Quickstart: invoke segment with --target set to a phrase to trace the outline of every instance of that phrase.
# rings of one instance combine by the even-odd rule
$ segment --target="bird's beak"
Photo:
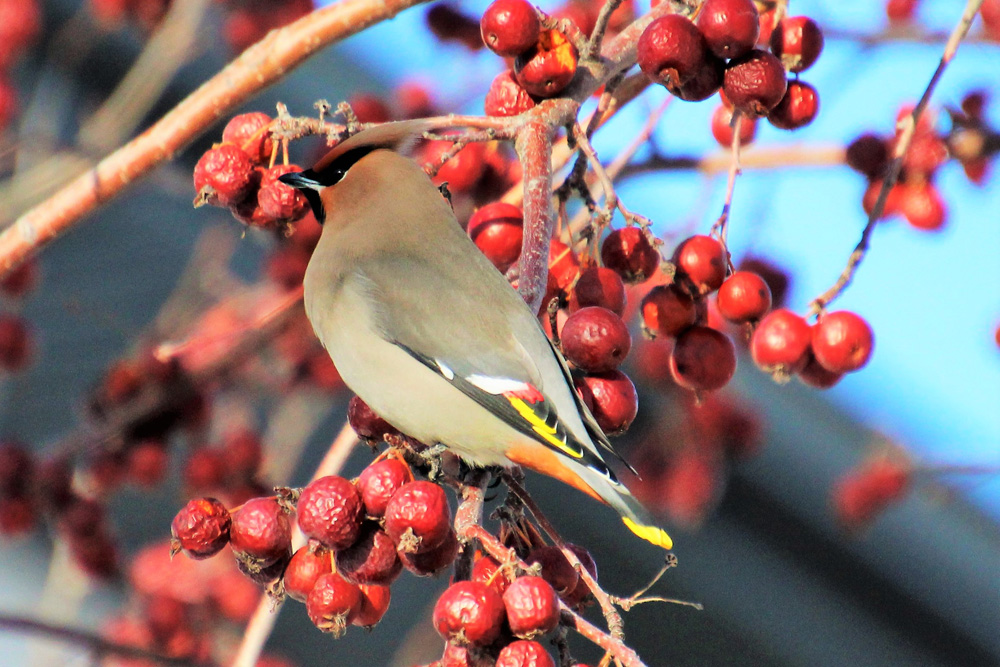
[[[312,190],[319,191],[324,187],[316,177],[315,173],[311,170],[307,170],[302,172],[292,172],[284,174],[278,177],[278,180],[293,188],[301,190]]]

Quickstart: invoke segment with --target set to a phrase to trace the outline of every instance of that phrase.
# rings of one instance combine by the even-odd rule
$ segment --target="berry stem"
[[[810,303],[810,315],[817,315],[830,303],[840,295],[852,281],[855,272],[867,253],[871,235],[879,219],[882,215],[891,189],[896,184],[903,166],[903,159],[914,136],[917,124],[947,66],[954,56],[962,40],[966,35],[984,0],[968,0],[962,16],[949,38],[939,62],[919,101],[910,114],[901,121],[902,132],[895,148],[895,153],[884,178],[875,204],[870,213],[860,240],[849,257],[846,267],[832,286]]]

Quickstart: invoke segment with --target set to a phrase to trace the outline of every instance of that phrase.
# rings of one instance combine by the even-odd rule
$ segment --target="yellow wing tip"
[[[639,537],[653,544],[666,550],[672,549],[673,543],[669,535],[662,529],[656,526],[644,525],[639,524],[627,517],[622,517],[623,523],[635,534]]]

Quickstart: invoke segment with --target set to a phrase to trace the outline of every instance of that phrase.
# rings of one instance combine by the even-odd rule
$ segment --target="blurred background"
[[[894,215],[876,228],[870,253],[836,306],[862,314],[876,333],[872,363],[826,390],[771,381],[741,350],[736,378],[699,408],[663,371],[664,343],[639,342],[638,320],[627,370],[640,391],[639,415],[620,447],[644,471],[643,499],[658,510],[674,539],[679,564],[654,587],[655,594],[701,603],[704,611],[666,602],[641,605],[626,615],[627,639],[649,665],[1000,665],[1000,264],[1000,187],[994,163],[975,169],[948,158],[933,175],[947,210],[939,230],[927,232]],[[257,598],[243,586],[218,583],[225,574],[180,575],[163,557],[171,518],[192,493],[197,457],[240,428],[257,433],[264,446],[263,467],[243,491],[305,482],[343,423],[348,398],[301,324],[248,356],[213,366],[228,353],[208,350],[184,360],[219,372],[169,408],[184,428],[142,455],[128,454],[107,425],[117,396],[145,393],[156,371],[142,362],[158,343],[210,339],[226,350],[241,328],[276,305],[299,272],[278,235],[245,228],[222,208],[191,209],[193,164],[220,137],[222,122],[177,158],[149,175],[36,257],[22,291],[6,288],[1,312],[27,326],[27,352],[0,375],[0,440],[22,443],[46,474],[60,453],[72,453],[77,486],[106,506],[109,544],[82,573],[59,524],[44,508],[0,504],[0,615],[36,618],[133,642],[144,597],[170,588],[243,619]],[[36,7],[34,38],[1,59],[7,72],[0,80],[0,225],[5,226],[74,175],[156,120],[263,34],[309,9],[300,3],[90,0],[0,1],[0,26],[23,25],[26,4]],[[822,109],[813,124],[790,133],[760,122],[746,162],[757,152],[777,151],[773,167],[747,167],[736,183],[728,238],[734,262],[751,258],[787,284],[783,303],[799,313],[838,277],[864,226],[865,177],[844,164],[842,150],[865,132],[891,139],[898,111],[923,93],[964,2],[795,2],[788,11],[816,19],[827,35],[821,59],[801,76],[819,91]],[[420,111],[482,114],[484,93],[505,64],[491,52],[461,43],[462,21],[428,21],[429,6],[419,6],[318,54],[243,108],[273,114],[279,101],[297,116],[315,116],[314,102],[377,96],[394,116]],[[629,209],[650,218],[668,248],[691,233],[707,233],[722,207],[727,175],[677,167],[684,159],[723,155],[709,127],[716,97],[700,103],[672,102],[617,189]],[[335,641],[315,630],[298,602],[285,604],[267,649],[296,665],[428,663],[440,656],[441,642],[431,627],[428,610],[448,581],[403,575],[393,588],[393,604],[380,626]],[[566,538],[592,551],[605,589],[626,596],[648,582],[661,565],[661,553],[631,539],[612,514],[550,480],[529,475],[528,486]],[[1000,128],[996,69],[1000,47],[977,20],[930,102],[937,135],[948,138],[969,94],[985,90],[982,126]],[[906,471],[906,490],[862,516],[847,516],[834,491],[874,460],[894,460]],[[4,664],[91,664],[82,647],[7,630],[0,637]],[[668,94],[653,86],[597,134],[594,145],[605,163],[624,150]],[[323,148],[319,140],[294,143],[292,160],[307,166]],[[144,441],[156,428],[132,415],[118,430]],[[357,447],[343,471],[354,476],[372,459],[367,447]],[[464,2],[450,6],[477,22],[486,2]],[[597,664],[595,647],[573,641],[578,659]],[[212,626],[235,643],[239,623]]]

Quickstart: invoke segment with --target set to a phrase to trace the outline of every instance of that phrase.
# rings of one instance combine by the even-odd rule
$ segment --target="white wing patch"
[[[490,394],[499,395],[509,392],[519,392],[527,389],[531,389],[531,386],[521,381],[508,378],[487,376],[479,374],[474,374],[465,378],[468,382],[483,391]]]

